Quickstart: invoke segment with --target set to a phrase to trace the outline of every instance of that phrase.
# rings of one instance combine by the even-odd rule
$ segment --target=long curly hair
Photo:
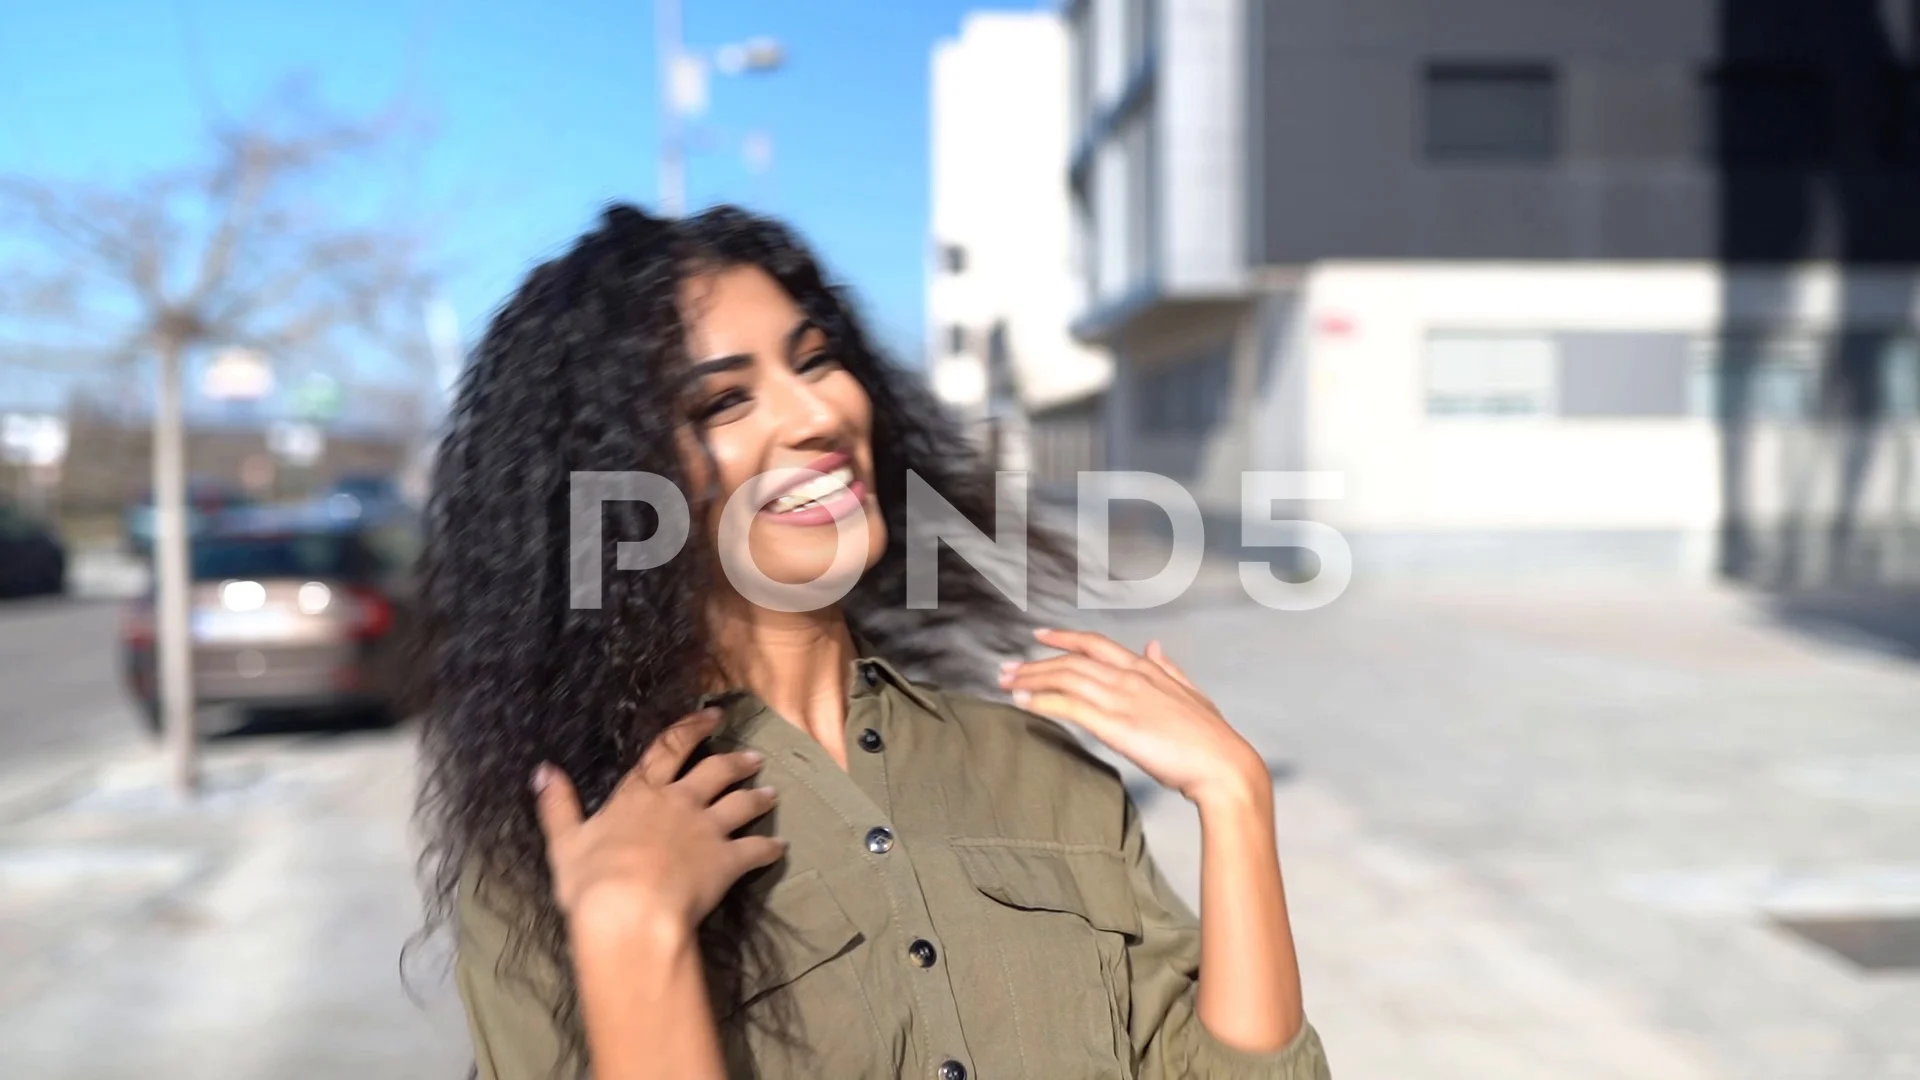
[[[989,536],[996,528],[994,468],[915,375],[883,359],[868,338],[845,291],[829,281],[805,246],[780,223],[728,206],[672,221],[616,204],[568,252],[534,270],[493,319],[465,373],[435,463],[420,573],[419,698],[424,776],[419,805],[429,934],[452,921],[464,877],[482,903],[512,926],[503,976],[525,975],[535,963],[562,974],[562,990],[550,1004],[564,1047],[554,1075],[580,1072],[585,1056],[561,913],[556,908],[528,779],[539,762],[553,761],[575,781],[587,811],[595,811],[659,733],[693,709],[718,661],[704,621],[718,558],[697,535],[666,568],[626,573],[613,567],[614,540],[644,540],[656,524],[646,503],[605,504],[601,607],[577,610],[569,604],[569,473],[638,470],[666,476],[688,494],[697,524],[714,493],[690,491],[674,433],[687,418],[676,375],[688,362],[678,288],[691,274],[750,265],[769,273],[817,325],[872,400],[874,483],[889,538],[883,556],[840,605],[855,633],[912,675],[967,689],[983,684],[984,657],[1024,649],[1033,619],[973,569],[941,550],[936,609],[909,610],[906,603],[907,488],[911,472]],[[736,1002],[758,922],[750,899],[736,886],[700,930],[714,1000]],[[1032,594],[1057,601],[1073,568],[1067,544],[1031,514],[1024,517]]]

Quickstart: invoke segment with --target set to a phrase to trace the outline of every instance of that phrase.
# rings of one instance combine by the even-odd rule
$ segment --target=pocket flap
[[[769,890],[761,921],[763,930],[761,946],[742,957],[742,999],[729,1014],[767,993],[794,980],[845,952],[862,935],[817,870],[804,870],[781,881]]]
[[[1141,935],[1141,921],[1122,853],[1102,848],[1068,849],[978,841],[956,841],[954,849],[977,890],[1003,904],[1023,909],[1059,911],[1078,915],[1098,929],[1121,933],[1137,940]]]

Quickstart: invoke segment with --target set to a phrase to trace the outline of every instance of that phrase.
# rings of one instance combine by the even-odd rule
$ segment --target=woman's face
[[[716,491],[717,498],[700,519],[707,538],[726,556],[749,554],[761,574],[782,586],[812,582],[833,568],[838,543],[847,545],[835,576],[872,567],[885,549],[886,534],[874,493],[871,441],[871,403],[862,386],[842,364],[823,330],[814,324],[772,276],[755,266],[724,269],[690,278],[682,288],[681,303],[692,367],[684,401],[681,453],[695,492]],[[722,529],[723,510],[737,492],[752,503],[739,508],[746,529]],[[802,468],[823,476],[766,474]]]

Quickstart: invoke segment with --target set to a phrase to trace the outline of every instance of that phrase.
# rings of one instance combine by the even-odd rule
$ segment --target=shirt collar
[[[856,690],[860,685],[860,670],[863,665],[878,674],[882,680],[907,697],[923,710],[937,719],[945,720],[945,714],[938,706],[927,689],[913,683],[887,660],[863,650],[863,655],[855,661],[855,669],[852,674]]]
[[[873,671],[884,684],[899,692],[936,719],[944,721],[945,715],[926,688],[915,684],[888,661],[874,653],[869,642],[856,633],[854,637],[856,656],[849,674],[850,696],[858,697],[869,690],[862,671]],[[736,723],[763,709],[764,705],[752,691],[743,687],[701,694],[695,709],[718,705],[723,707],[728,724]]]

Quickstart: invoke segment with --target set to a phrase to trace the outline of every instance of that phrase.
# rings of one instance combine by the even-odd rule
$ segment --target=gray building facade
[[[1569,425],[1667,417],[1709,425],[1716,446],[1715,561],[1724,572],[1752,571],[1756,513],[1779,519],[1772,494],[1754,495],[1752,429],[1763,420],[1875,424],[1913,409],[1913,268],[1920,254],[1920,4],[1909,0],[1075,0],[1064,7],[1074,32],[1076,143],[1066,171],[1077,209],[1077,252],[1087,300],[1074,332],[1113,351],[1117,371],[1106,401],[1106,466],[1158,471],[1187,483],[1207,509],[1235,510],[1238,470],[1348,467],[1366,456],[1323,436],[1329,413],[1366,422],[1367,408],[1331,407],[1321,388],[1348,323],[1379,323],[1388,298],[1418,295],[1421,315],[1384,319],[1407,326],[1407,362],[1369,361],[1379,373],[1381,440],[1422,454],[1472,421],[1521,412]],[[1563,275],[1561,314],[1500,313],[1499,335],[1523,333],[1539,344],[1495,358],[1491,332],[1429,299],[1472,272],[1493,283]],[[1684,319],[1660,301],[1622,299],[1599,314],[1575,295],[1600,283],[1624,299],[1638,269],[1706,274],[1712,289]],[[1327,312],[1329,268],[1368,272],[1407,267],[1406,281]],[[1357,512],[1367,530],[1432,539],[1441,510],[1392,510],[1379,501]],[[1865,487],[1839,465],[1823,520],[1847,519]],[[1826,307],[1801,326],[1806,266],[1821,268]],[[1596,518],[1594,530],[1623,532],[1645,515],[1624,511]],[[1810,340],[1796,353],[1775,339]]]

